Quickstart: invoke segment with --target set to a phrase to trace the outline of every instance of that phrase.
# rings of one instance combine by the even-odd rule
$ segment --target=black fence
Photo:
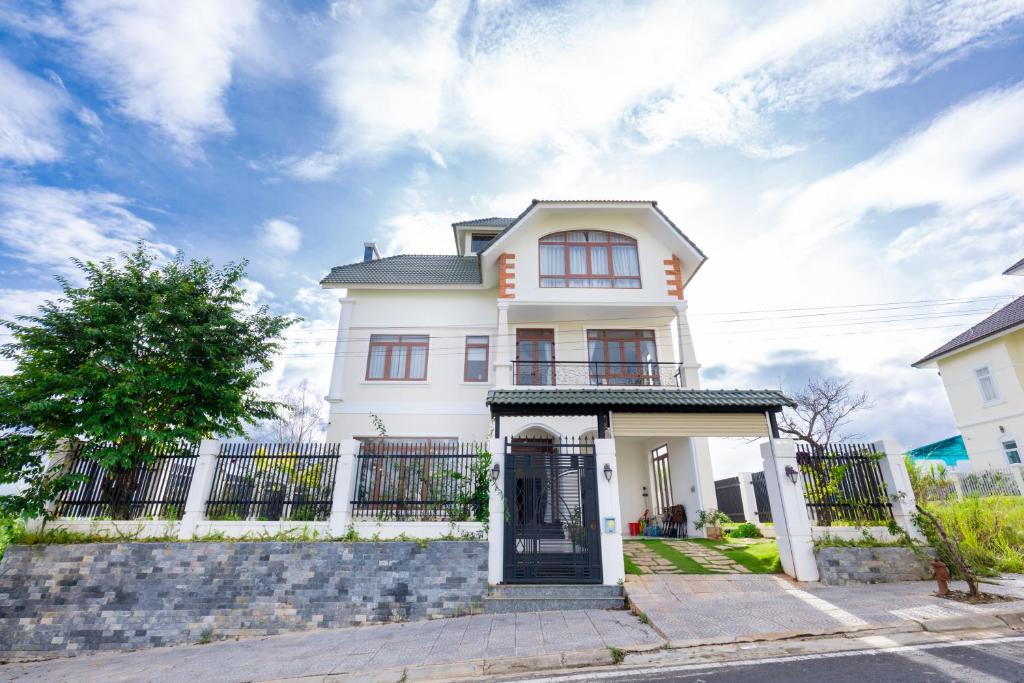
[[[828,526],[836,522],[885,524],[893,518],[891,505],[878,462],[883,455],[876,452],[871,444],[841,444],[829,446],[827,450],[815,449],[803,443],[797,445],[797,462],[801,472],[808,511],[812,521],[819,526]]]
[[[757,522],[762,523],[773,523],[773,518],[771,510],[770,501],[764,471],[752,473],[752,483],[755,499]]]
[[[340,444],[318,443],[284,444],[278,443],[227,443],[221,445],[206,511],[207,519],[226,521],[324,521],[330,517]]]
[[[742,502],[739,477],[736,476],[715,481],[716,497],[718,510],[724,513],[734,522],[738,522],[753,521],[745,519]]]
[[[154,448],[149,455],[149,461],[127,469],[109,471],[87,457],[88,449],[96,447],[87,443],[78,443],[68,455],[67,471],[80,477],[81,481],[75,488],[62,492],[56,501],[56,515],[62,517],[103,518],[122,520],[145,518],[175,520],[182,518],[198,455],[198,444]]]
[[[483,521],[487,511],[488,481],[487,461],[478,455],[486,450],[484,446],[472,443],[432,444],[363,443],[357,458],[358,463],[352,509],[352,516],[382,520],[453,521]]]

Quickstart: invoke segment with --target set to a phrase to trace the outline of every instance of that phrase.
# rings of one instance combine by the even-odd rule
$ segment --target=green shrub
[[[762,538],[763,535],[757,525],[747,522],[745,522],[738,525],[734,528],[728,531],[726,535],[733,538]]]
[[[928,510],[938,518],[952,539],[958,546],[967,563],[980,575],[991,576],[1006,572],[1013,573],[1024,573],[1024,496],[997,496],[984,498],[973,497],[929,506]],[[951,571],[955,571],[955,563],[947,557],[934,529],[925,519],[919,518],[918,525]]]
[[[0,516],[0,559],[1,561],[7,546],[17,541],[17,539],[23,534],[24,524],[22,518],[11,516]]]

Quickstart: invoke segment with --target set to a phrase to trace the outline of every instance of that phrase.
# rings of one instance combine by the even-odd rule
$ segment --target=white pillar
[[[880,469],[892,507],[894,520],[916,540],[924,540],[924,536],[913,522],[916,512],[916,499],[903,455],[904,451],[896,441],[887,439],[872,443],[876,453],[884,453],[884,457],[879,461]]]
[[[179,537],[186,540],[191,539],[194,535],[197,524],[205,519],[207,499],[209,499],[213,483],[220,446],[220,441],[213,439],[205,439],[200,442],[198,456],[186,501],[184,513],[179,529]]]
[[[617,585],[625,579],[622,532],[622,522],[620,509],[618,471],[614,439],[594,439],[598,496],[598,522],[600,530],[603,576],[603,584],[608,585]],[[614,520],[614,532],[605,528],[605,520],[610,518]],[[606,463],[611,469],[611,481],[605,478],[604,470]]]
[[[340,306],[339,321],[331,380],[327,400],[337,402],[343,400],[344,373],[346,357],[350,347],[350,329],[353,305],[355,305],[355,300],[347,297],[343,297],[339,299]]]
[[[510,332],[508,321],[508,302],[498,302],[497,307],[498,311],[497,336],[495,343],[495,388],[506,388],[513,385],[511,358],[514,341]]]
[[[758,523],[756,497],[752,481],[752,473],[748,472],[742,472],[738,474],[739,484],[739,489],[743,514],[745,521],[752,523]]]
[[[354,439],[348,439],[341,442],[339,456],[336,469],[331,511],[329,519],[329,532],[332,537],[340,537],[346,534],[351,521],[351,501],[353,496],[357,462],[356,457],[360,443]]]
[[[704,437],[688,437],[694,475],[695,478],[693,484],[696,488],[697,510],[717,509],[718,505],[708,439]],[[706,529],[695,532],[702,535],[706,535]],[[696,512],[689,516],[695,519]]]
[[[489,491],[489,513],[488,536],[489,551],[488,558],[488,582],[492,585],[500,584],[503,580],[505,513],[506,505],[504,494],[505,463],[504,439],[490,439],[488,447],[492,460],[492,468],[497,463],[500,473],[496,481],[491,483]]]
[[[700,384],[698,371],[700,367],[696,360],[695,349],[687,315],[688,303],[684,301],[676,304],[677,360],[680,364],[683,377],[682,386],[686,388],[699,389]]]
[[[1010,464],[1008,469],[1011,478],[1017,487],[1018,495],[1024,496],[1024,464]]]
[[[819,577],[813,549],[813,540],[810,522],[808,518],[801,477],[797,476],[795,484],[786,473],[787,466],[793,471],[799,471],[796,460],[795,443],[790,439],[769,439],[761,448],[766,482],[780,556],[781,563],[786,574],[800,581],[818,581]]]

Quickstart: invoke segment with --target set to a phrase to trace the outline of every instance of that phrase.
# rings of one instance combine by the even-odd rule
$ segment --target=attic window
[[[494,238],[494,234],[484,233],[473,233],[471,236],[471,240],[470,249],[471,253],[476,254],[480,253],[490,242]]]
[[[601,231],[567,231],[548,235],[540,240],[540,287],[635,288],[640,288],[641,284],[636,240],[623,235]]]

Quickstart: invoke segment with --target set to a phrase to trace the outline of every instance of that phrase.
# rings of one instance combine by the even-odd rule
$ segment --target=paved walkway
[[[737,563],[718,550],[696,542],[679,539],[659,538],[651,541],[630,540],[624,543],[624,553],[644,572],[650,574],[683,574],[684,572],[653,550],[649,544],[653,541],[659,541],[696,561],[711,572],[727,574],[731,573],[744,574],[750,573],[750,570]]]
[[[315,631],[226,642],[152,649],[134,652],[93,655],[37,663],[0,665],[0,680],[97,682],[112,683],[119,681],[172,682],[190,681],[235,682],[351,673],[360,678],[360,674],[408,666],[443,665],[449,667],[473,661],[601,650],[614,647],[626,650],[656,647],[665,643],[654,630],[626,611],[589,610],[471,616],[431,621]]]
[[[1011,611],[1024,611],[1024,602],[969,605],[935,597],[931,593],[934,589],[933,582],[914,582],[841,587],[798,583],[780,575],[664,575],[627,576],[626,589],[631,601],[673,646],[685,646],[697,643],[727,642],[756,636],[762,638],[795,633],[820,633],[862,629],[871,626],[900,625],[914,621]],[[1004,577],[997,585],[984,585],[983,591],[1010,595],[1024,600],[1024,575]]]

